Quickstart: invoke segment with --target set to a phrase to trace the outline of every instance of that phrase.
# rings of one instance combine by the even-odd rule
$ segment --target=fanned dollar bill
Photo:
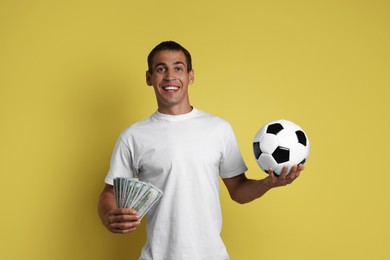
[[[141,219],[150,209],[161,197],[163,193],[160,189],[152,184],[144,182],[138,180],[133,178],[118,177],[114,179],[114,192],[117,208],[131,208],[137,211]]]

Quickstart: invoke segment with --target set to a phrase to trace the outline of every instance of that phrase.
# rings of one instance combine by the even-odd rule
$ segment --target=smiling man
[[[169,41],[158,44],[148,56],[148,70],[146,74],[146,81],[149,86],[153,86],[157,102],[157,111],[147,118],[130,126],[122,132],[114,148],[110,168],[105,180],[106,184],[99,200],[98,211],[103,224],[111,232],[124,234],[134,232],[141,222],[136,210],[116,208],[113,189],[113,178],[118,177],[133,177],[153,184],[160,188],[164,193],[160,200],[147,214],[147,241],[141,252],[140,260],[228,260],[229,256],[220,235],[222,224],[222,218],[219,195],[220,191],[219,178],[221,178],[226,186],[232,199],[240,203],[246,203],[258,198],[272,188],[289,184],[295,180],[303,169],[302,165],[295,165],[288,176],[286,167],[280,177],[275,177],[271,168],[269,176],[261,180],[246,179],[245,173],[247,169],[240,152],[233,130],[227,121],[199,110],[190,104],[188,88],[194,81],[194,75],[190,53],[176,42]]]

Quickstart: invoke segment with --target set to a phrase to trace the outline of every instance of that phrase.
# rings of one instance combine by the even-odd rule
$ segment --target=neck
[[[193,107],[192,106],[188,104],[188,106],[184,106],[182,107],[178,106],[168,107],[163,107],[159,106],[158,111],[163,114],[174,115],[178,115],[190,113],[193,109]]]

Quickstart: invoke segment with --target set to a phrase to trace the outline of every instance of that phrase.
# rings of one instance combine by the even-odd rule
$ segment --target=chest
[[[152,174],[165,173],[174,169],[193,168],[198,168],[202,169],[206,168],[218,172],[220,162],[224,148],[224,144],[218,129],[214,126],[210,125],[197,126],[196,124],[188,125],[171,124],[171,125],[158,127],[158,131],[146,131],[141,133],[135,140],[134,153],[135,162],[140,174]]]

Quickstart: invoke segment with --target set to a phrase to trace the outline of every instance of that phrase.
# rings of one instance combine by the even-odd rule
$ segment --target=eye
[[[160,66],[156,68],[156,72],[165,72],[166,70],[166,68],[161,66]]]
[[[185,69],[182,67],[176,67],[175,70],[179,72],[181,72]]]

